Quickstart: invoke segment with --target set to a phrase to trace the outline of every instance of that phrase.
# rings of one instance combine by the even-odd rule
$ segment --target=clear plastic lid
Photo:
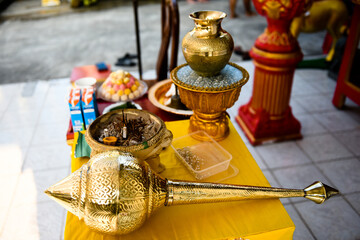
[[[202,131],[198,131],[190,134],[179,138],[174,139],[172,143],[172,147],[174,150],[176,158],[182,162],[185,166],[192,174],[196,179],[202,179],[207,178],[224,171],[228,169],[230,162],[233,156],[215,141],[206,133]],[[208,141],[200,141],[190,137],[195,134],[201,134],[205,135]]]

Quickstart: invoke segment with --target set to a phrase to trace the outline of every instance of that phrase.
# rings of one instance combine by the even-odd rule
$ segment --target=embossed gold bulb
[[[139,228],[153,212],[164,206],[188,204],[233,201],[249,199],[277,198],[288,197],[305,197],[317,203],[321,203],[330,197],[339,193],[336,189],[326,186],[320,182],[316,182],[303,190],[222,184],[190,182],[167,180],[154,173],[147,164],[141,165],[137,159],[129,153],[114,151],[99,153],[93,157],[79,169],[63,180],[47,189],[45,193],[81,219],[91,228],[108,234],[126,234]]]

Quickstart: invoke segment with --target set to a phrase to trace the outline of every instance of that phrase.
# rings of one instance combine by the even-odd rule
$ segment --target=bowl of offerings
[[[164,170],[164,168],[160,161],[159,155],[162,150],[170,145],[173,137],[172,133],[167,129],[163,121],[157,116],[147,111],[134,109],[122,109],[109,112],[97,118],[89,127],[86,132],[86,140],[92,150],[91,157],[99,153],[112,150],[116,150],[131,153],[141,161],[147,161],[154,171],[158,172],[158,173]]]

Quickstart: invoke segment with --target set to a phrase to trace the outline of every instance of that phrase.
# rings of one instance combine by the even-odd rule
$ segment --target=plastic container
[[[81,78],[75,81],[75,87],[82,89],[84,88],[93,87],[95,90],[96,88],[96,84],[97,80],[95,78],[89,77],[83,77],[85,78]]]
[[[172,143],[172,147],[174,150],[176,156],[186,167],[192,174],[196,179],[202,179],[207,178],[216,174],[224,171],[228,169],[230,162],[233,156],[228,152],[215,141],[206,133],[202,131],[198,131],[185,136],[174,139]],[[190,137],[195,134],[202,134],[208,138],[208,141],[200,141]]]

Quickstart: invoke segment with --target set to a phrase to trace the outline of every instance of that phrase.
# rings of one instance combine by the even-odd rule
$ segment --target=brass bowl
[[[171,98],[171,96],[166,97],[166,93],[170,90],[172,83],[171,79],[167,79],[169,80],[163,80],[157,83],[149,89],[148,94],[149,101],[155,106],[167,112],[169,112],[178,115],[186,116],[190,116],[194,113],[190,110],[177,109],[170,106],[164,104],[165,102]]]
[[[164,170],[164,166],[160,162],[159,155],[163,148],[168,147],[171,143],[173,136],[171,132],[166,127],[163,121],[157,116],[149,112],[143,110],[131,109],[126,109],[122,110],[118,110],[112,111],[101,116],[96,119],[89,127],[86,132],[85,138],[92,150],[91,153],[91,157],[97,154],[102,152],[114,150],[133,153],[132,154],[141,161],[145,161],[149,163],[153,170],[159,173]],[[95,139],[98,132],[109,119],[114,117],[114,115],[118,115],[122,116],[123,111],[128,119],[141,117],[146,120],[150,119],[154,123],[157,128],[157,132],[152,136],[150,138],[139,144],[127,146],[113,146],[104,144]]]

